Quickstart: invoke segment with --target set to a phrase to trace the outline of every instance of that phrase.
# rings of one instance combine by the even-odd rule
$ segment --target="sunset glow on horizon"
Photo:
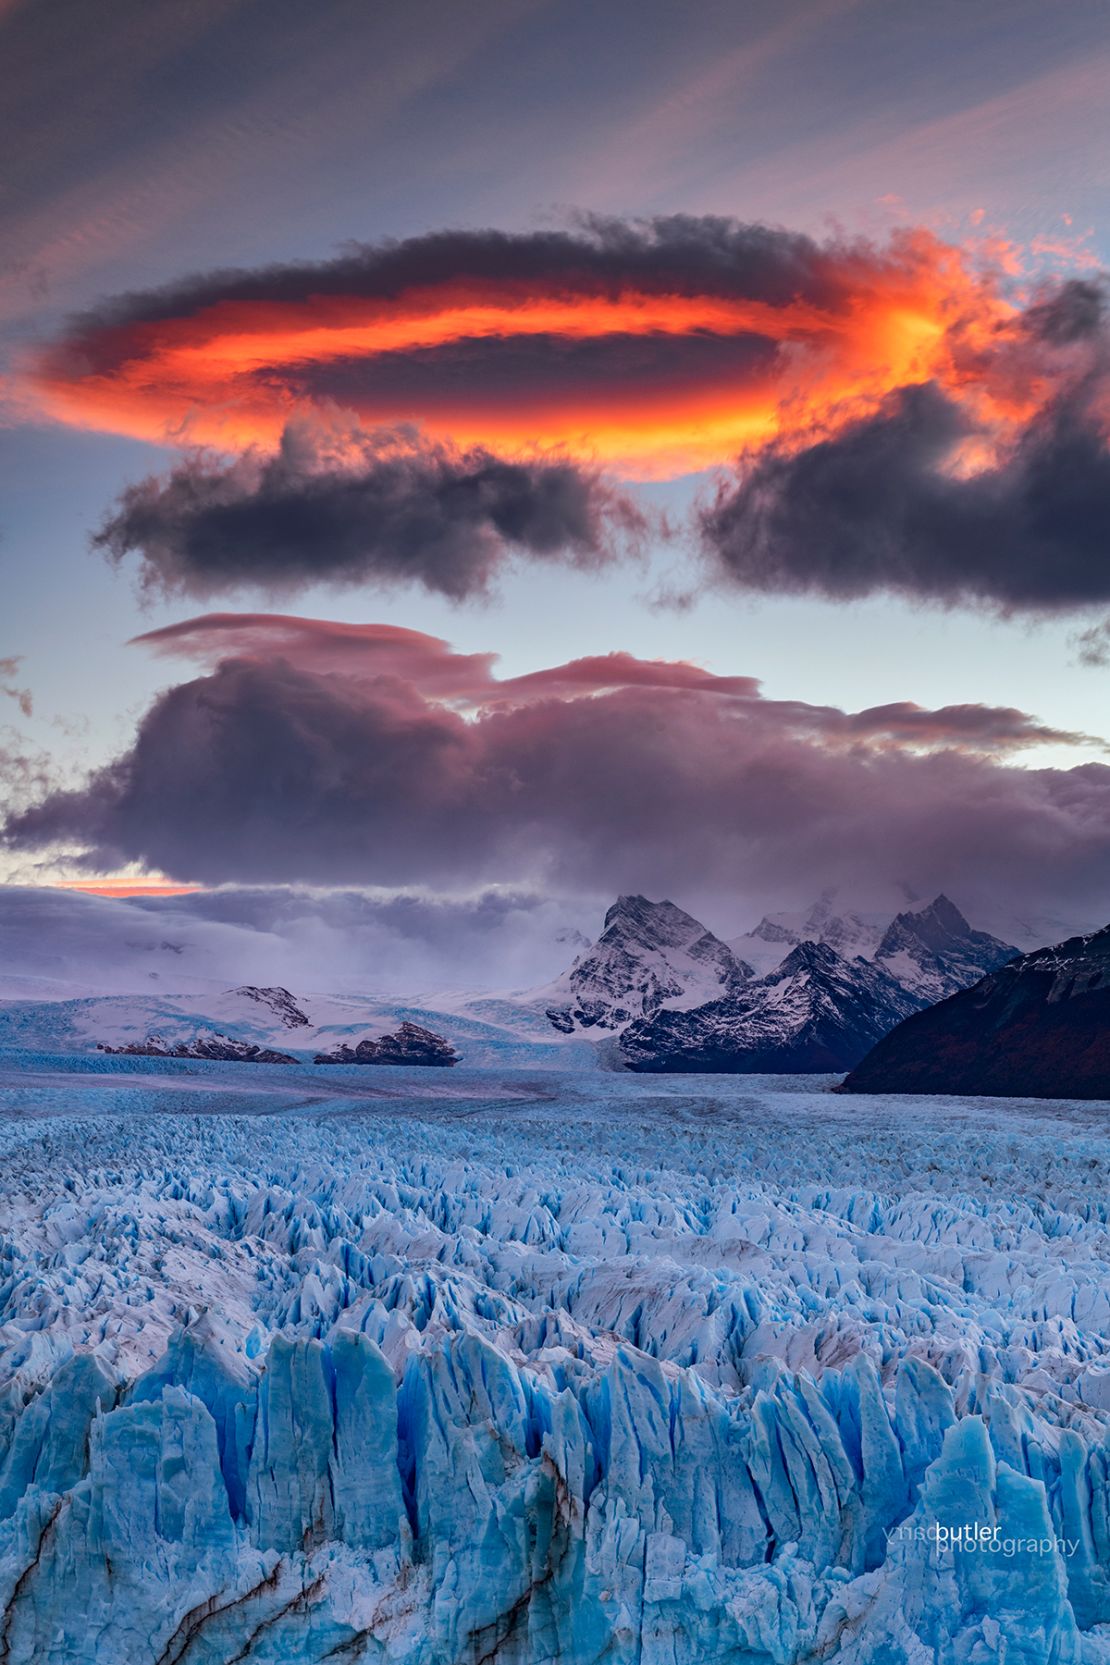
[[[203,886],[139,879],[117,879],[106,878],[85,881],[73,880],[55,880],[55,887],[87,894],[119,899],[144,896],[170,896],[195,894],[202,890]]]

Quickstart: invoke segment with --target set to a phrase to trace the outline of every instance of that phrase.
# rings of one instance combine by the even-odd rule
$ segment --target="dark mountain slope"
[[[1016,958],[968,989],[908,1018],[878,1043],[845,1080],[842,1091],[865,1093],[887,1092],[1110,1099],[1110,928]]]

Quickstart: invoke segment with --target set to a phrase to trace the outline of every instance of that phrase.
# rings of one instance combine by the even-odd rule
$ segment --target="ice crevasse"
[[[779,1106],[766,1107],[758,1137],[736,1122],[685,1146],[662,1110],[647,1165],[643,1116],[577,1146],[556,1106],[526,1123],[374,1122],[149,1117],[54,1123],[49,1141],[10,1149],[0,1279],[0,1661],[5,1665],[231,1665],[232,1661],[578,1662],[964,1662],[1079,1665],[1110,1659],[1110,1380],[1106,1202],[1088,1127],[1065,1129],[1066,1160],[1051,1184],[1042,1175],[1051,1134],[1038,1122],[1015,1160],[1013,1126],[1000,1133],[1005,1194],[980,1180],[982,1133],[922,1141],[920,1127],[890,1134],[878,1106],[854,1154],[833,1157],[800,1094],[786,1107],[829,1183],[804,1183],[796,1156],[771,1164]],[[950,1173],[929,1174],[929,1156],[951,1146]],[[908,1182],[900,1195],[880,1183],[897,1169]]]

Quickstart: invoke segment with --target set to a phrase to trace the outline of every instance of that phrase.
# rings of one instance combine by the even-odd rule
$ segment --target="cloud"
[[[586,657],[558,666],[510,678],[495,677],[495,653],[461,654],[443,640],[412,629],[384,624],[358,624],[263,613],[219,613],[203,615],[143,634],[133,641],[162,655],[182,657],[214,667],[230,657],[260,661],[282,658],[313,673],[338,675],[359,682],[394,679],[407,685],[426,699],[469,708],[521,703],[549,697],[572,697],[635,686],[664,689],[689,689],[726,697],[759,697],[758,679],[741,676],[718,676],[688,662],[643,660],[624,652]]]
[[[9,725],[0,725],[0,795],[10,816],[25,807],[31,807],[50,795],[57,788],[58,780],[57,773],[46,753],[30,751],[24,738]]]
[[[609,478],[675,477],[712,466],[725,471],[694,521],[710,582],[766,593],[815,593],[838,601],[876,593],[1011,612],[1079,610],[1105,601],[1110,588],[1104,531],[1110,507],[1110,334],[1106,280],[1097,274],[1025,286],[1011,247],[991,266],[976,243],[958,247],[921,230],[900,230],[883,243],[815,238],[719,218],[675,216],[646,220],[586,219],[567,231],[441,232],[352,250],[331,261],[206,274],[151,293],[121,297],[80,318],[25,365],[23,393],[60,420],[185,446],[179,466],[125,490],[94,539],[117,562],[137,552],[146,586],[208,599],[249,584],[278,595],[322,579],[344,584],[416,582],[457,599],[484,593],[513,556],[597,566],[643,541],[650,526]]]
[[[566,701],[624,690],[657,690],[662,696],[683,693],[744,706],[748,720],[821,737],[827,744],[868,742],[997,752],[1041,743],[1100,744],[1093,736],[1047,727],[1016,708],[966,704],[927,709],[910,702],[895,702],[853,713],[805,702],[766,699],[756,677],[716,674],[688,661],[646,660],[622,651],[590,656],[509,678],[496,675],[495,653],[460,654],[443,640],[418,631],[385,624],[357,624],[277,614],[221,613],[203,615],[143,634],[132,642],[159,654],[180,657],[215,668],[231,658],[265,664],[278,658],[316,675],[337,676],[361,684],[397,683],[427,702],[471,713],[556,699]]]
[[[599,565],[642,537],[647,523],[631,503],[591,471],[564,459],[505,461],[480,448],[464,452],[404,432],[369,435],[303,423],[287,426],[273,456],[253,450],[229,463],[201,453],[188,456],[164,478],[152,477],[126,489],[92,542],[117,562],[138,551],[144,589],[206,598],[248,585],[287,595],[318,581],[345,585],[412,581],[457,600],[488,591],[498,570],[515,554],[589,567]]]
[[[700,516],[700,534],[720,576],[743,589],[773,593],[813,593],[839,602],[883,592],[918,600],[1041,614],[1088,608],[1110,601],[1110,342],[1105,285],[1077,279],[1039,300],[968,363],[1001,404],[1009,400],[1021,413],[1001,436],[975,404],[930,381],[893,390],[875,411],[804,446],[775,444],[746,455],[735,478],[722,482]]]
[[[1100,668],[1110,664],[1110,619],[1106,619],[1077,633],[1072,639],[1078,662],[1083,665],[1094,668]]]
[[[339,405],[369,431],[414,422],[431,438],[512,456],[555,445],[630,477],[671,476],[725,461],[744,445],[765,442],[931,372],[950,373],[950,331],[959,323],[962,339],[977,338],[1013,311],[992,280],[972,270],[963,252],[921,231],[900,233],[884,245],[808,236],[719,218],[678,215],[641,221],[588,218],[571,230],[522,233],[440,231],[394,243],[358,247],[332,261],[207,274],[152,293],[122,297],[80,317],[27,365],[27,380],[42,409],[62,421],[156,440],[213,445],[230,453],[277,447],[291,413]]]
[[[33,713],[33,698],[30,690],[15,683],[22,660],[21,656],[0,658],[0,679],[10,679],[0,683],[0,693],[15,701],[23,716],[29,718]]]
[[[215,640],[237,638],[238,653],[159,696],[142,719],[132,748],[76,791],[53,792],[9,820],[4,838],[16,850],[75,845],[100,870],[133,861],[181,880],[269,884],[289,882],[473,889],[495,884],[583,895],[631,888],[704,900],[796,885],[798,873],[857,889],[895,882],[977,896],[1017,890],[1047,899],[1085,895],[1089,907],[1110,903],[1110,768],[1020,769],[1001,760],[1008,749],[1059,735],[1019,711],[966,705],[926,711],[906,702],[858,713],[763,698],[749,678],[714,678],[696,667],[662,667],[619,654],[499,683],[488,656],[452,655],[446,644],[414,633],[247,616],[236,629],[218,615],[156,640],[211,652]]]

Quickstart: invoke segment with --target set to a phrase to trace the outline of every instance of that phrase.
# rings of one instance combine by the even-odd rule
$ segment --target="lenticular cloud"
[[[1110,349],[1105,282],[1088,278],[1025,288],[924,231],[902,232],[883,245],[814,238],[721,219],[677,216],[641,222],[586,220],[573,230],[540,233],[448,232],[360,248],[328,262],[203,275],[146,295],[124,297],[80,318],[24,366],[28,391],[44,412],[67,423],[186,446],[179,466],[127,489],[111,509],[94,541],[117,561],[136,553],[145,586],[205,598],[244,587],[285,594],[309,583],[416,583],[457,599],[483,594],[513,558],[600,565],[628,552],[651,528],[613,479],[676,478],[707,467],[722,470],[692,526],[707,582],[751,592],[812,592],[837,601],[875,593],[1010,612],[1078,610],[1110,601],[1106,524],[1110,523]]]

